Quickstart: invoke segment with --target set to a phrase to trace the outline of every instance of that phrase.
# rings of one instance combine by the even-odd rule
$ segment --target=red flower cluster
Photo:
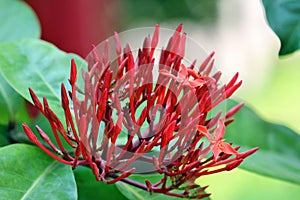
[[[225,126],[234,121],[230,118],[241,108],[242,104],[235,107],[225,114],[219,113],[211,118],[209,112],[221,102],[232,95],[241,86],[241,81],[237,82],[238,74],[235,75],[229,83],[222,86],[218,84],[221,73],[217,72],[211,76],[213,65],[213,52],[205,59],[196,71],[196,61],[189,65],[184,63],[186,36],[180,25],[170,39],[166,48],[161,50],[157,48],[160,28],[156,26],[153,37],[147,36],[144,41],[143,47],[136,52],[127,44],[123,51],[118,33],[114,37],[116,48],[116,61],[109,60],[109,44],[106,42],[101,52],[94,48],[93,55],[88,58],[88,70],[82,70],[82,75],[84,82],[84,89],[78,86],[77,68],[75,63],[72,59],[70,79],[71,91],[67,92],[63,83],[61,88],[62,107],[65,113],[66,129],[60,119],[49,107],[45,97],[42,104],[30,88],[30,93],[35,107],[48,119],[57,143],[57,147],[37,125],[37,131],[53,151],[41,143],[27,125],[23,124],[24,130],[30,140],[55,159],[74,168],[79,165],[88,165],[93,171],[97,180],[110,184],[121,181],[153,193],[161,193],[172,196],[194,198],[202,198],[210,195],[203,193],[206,187],[201,187],[194,182],[201,176],[234,169],[248,156],[255,152],[257,148],[241,153],[237,151],[239,147],[234,147],[230,144],[223,141]],[[148,180],[140,183],[130,179],[130,174],[143,172],[159,173],[162,177],[160,181],[153,183]],[[74,149],[74,153],[67,152],[61,140],[62,138]],[[159,61],[154,56],[160,51]]]

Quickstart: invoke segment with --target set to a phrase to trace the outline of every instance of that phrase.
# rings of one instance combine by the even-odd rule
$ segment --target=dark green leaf
[[[38,38],[40,35],[40,29],[38,20],[31,8],[22,1],[14,0],[0,0],[0,21],[1,19],[0,28],[0,43],[5,42],[28,38]]]
[[[51,44],[40,40],[29,39],[16,42],[6,43],[0,44],[0,70],[7,81],[13,88],[27,100],[31,101],[30,95],[28,89],[29,87],[33,89],[39,98],[47,97],[50,106],[62,119],[62,110],[60,98],[60,86],[63,81],[67,87],[69,85],[67,82],[69,75],[71,59],[74,57],[79,67],[83,65],[83,61],[80,57],[73,54],[68,54],[60,50]]]
[[[174,197],[158,193],[153,193],[151,196],[149,192],[148,192],[130,185],[122,182],[117,182],[117,186],[121,193],[129,199],[132,200],[158,200],[162,199],[166,200],[185,199],[187,198],[182,198]],[[136,181],[144,184],[145,182],[145,180],[149,180],[152,183],[154,183],[162,179],[162,175],[158,174],[154,174],[152,175],[131,175],[130,178]],[[210,198],[206,197],[208,198],[204,198],[203,200],[209,200]]]
[[[7,126],[0,125],[0,147],[4,146],[9,144],[8,135],[8,130]]]
[[[9,144],[8,137],[7,139],[6,135],[2,134],[4,133],[2,131],[0,134],[0,147],[4,146]]]
[[[243,151],[254,147],[260,147],[259,151],[247,158],[241,166],[241,168],[260,174],[283,180],[292,182],[300,185],[300,135],[285,126],[268,122],[262,119],[254,112],[249,108],[245,106],[234,116],[235,120],[233,123],[228,126],[226,136],[228,142],[233,142],[237,145],[241,145]],[[234,101],[227,101],[227,105],[231,107],[236,104]]]
[[[279,54],[282,55],[288,54],[293,52],[300,48],[300,4],[299,0],[262,0],[263,4],[265,8],[266,16],[269,23],[274,32],[276,33],[279,38],[281,42],[281,46]]]
[[[111,184],[109,185],[102,182],[100,182],[96,181],[94,174],[93,175],[92,170],[86,167],[77,167],[74,171],[74,173],[77,185],[78,195],[78,199],[82,200],[101,199],[106,199],[121,200],[126,199],[120,192],[117,188],[115,184]]]
[[[32,199],[32,200],[39,199],[59,199],[68,200],[77,199],[77,194],[74,176],[70,166],[66,166],[52,159],[39,149],[36,147],[30,145],[20,144],[16,144],[0,148],[0,199],[3,200],[11,199],[9,200]]]
[[[148,23],[149,19],[153,26],[153,21],[158,22],[168,21],[172,20],[192,20],[198,23],[200,22],[213,23],[217,18],[218,4],[218,0],[202,1],[197,0],[181,1],[176,1],[176,3],[171,0],[154,0],[148,1],[146,5],[143,1],[135,0],[124,0],[123,3],[124,13],[123,24],[130,23],[143,22],[143,24]]]

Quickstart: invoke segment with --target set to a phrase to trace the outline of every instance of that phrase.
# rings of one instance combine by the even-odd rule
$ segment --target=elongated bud
[[[181,32],[183,28],[183,24],[181,24],[176,28],[176,32]]]
[[[39,110],[43,112],[43,107],[40,101],[36,95],[30,87],[29,90],[29,91],[34,104]]]
[[[27,125],[28,124],[23,123],[22,125],[23,129],[30,141],[35,142],[33,143],[37,143],[38,139],[37,141],[37,138],[31,130]]]
[[[239,82],[228,89],[226,91],[226,98],[228,98],[241,86],[242,82],[242,80],[240,81]]]
[[[73,88],[73,86],[74,86],[77,79],[77,69],[76,64],[74,59],[72,59],[71,62],[71,68],[70,77],[69,81]]]
[[[114,37],[116,45],[116,49],[117,55],[120,55],[122,51],[122,48],[119,36],[117,32],[114,32]]]
[[[62,104],[63,108],[65,109],[69,107],[69,100],[67,94],[66,89],[63,83],[61,85],[61,90]]]
[[[154,31],[151,43],[151,48],[156,48],[156,47],[158,43],[159,34],[159,30],[160,28],[158,24],[156,24],[155,31]]]
[[[225,118],[229,118],[233,116],[235,114],[243,107],[244,103],[240,103],[234,107],[227,112],[225,116]]]
[[[62,153],[52,142],[46,133],[38,126],[36,126],[36,128],[38,132],[44,141],[48,144],[49,144],[49,145],[53,150],[61,155],[62,155]]]
[[[211,52],[211,53],[202,63],[199,68],[199,74],[204,71],[207,66],[212,59],[213,59],[215,52]]]
[[[225,89],[229,89],[231,87],[235,84],[238,78],[239,74],[238,71],[233,77],[227,85],[226,83]]]
[[[249,156],[259,150],[259,148],[257,147],[252,149],[251,149],[245,152],[239,154],[239,157],[244,158],[245,158]]]
[[[100,177],[99,170],[96,164],[97,163],[92,163],[92,167],[91,167],[94,174],[98,182],[99,180],[100,182]]]
[[[226,166],[226,170],[229,171],[237,167],[242,163],[243,159],[239,159],[227,165]]]

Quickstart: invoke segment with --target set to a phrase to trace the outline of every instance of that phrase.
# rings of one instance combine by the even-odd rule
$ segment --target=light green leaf
[[[20,144],[15,144],[0,148],[0,200],[8,200],[6,199],[14,200],[32,200],[55,199],[70,200],[77,199],[77,194],[74,176],[70,166],[66,166],[54,160],[48,156],[38,148],[30,145]]]
[[[234,117],[235,121],[227,127],[226,134],[225,134],[228,142],[232,142],[236,145],[240,145],[242,147],[241,151],[255,147],[261,148],[255,153],[246,159],[241,166],[241,168],[260,174],[295,183],[300,185],[300,135],[285,126],[268,122],[262,119],[253,111],[248,107],[244,106]],[[237,104],[232,101],[227,101],[227,106],[230,108]]]
[[[1,20],[0,27],[0,43],[5,42],[28,38],[38,38],[40,35],[40,28],[38,20],[35,14],[29,6],[22,1],[14,0],[0,0],[0,22]]]
[[[182,198],[174,197],[158,193],[153,193],[151,196],[149,192],[148,192],[125,183],[119,181],[119,182],[116,183],[118,188],[122,194],[131,200],[158,200],[162,199],[167,200],[184,199],[188,199],[186,198]],[[140,174],[142,175],[131,175],[129,178],[144,184],[146,179],[147,180],[151,181],[150,182],[154,183],[162,179],[162,175],[158,174],[154,174],[150,175]],[[209,200],[210,198],[206,197],[208,198],[203,198],[203,200]]]
[[[18,40],[28,38],[38,38],[40,35],[40,29],[38,20],[31,8],[22,1],[14,0],[0,0],[0,21],[1,19],[0,28],[0,43]],[[0,75],[0,109],[1,113],[0,120],[0,124],[6,124],[10,121],[14,121],[16,113],[20,106],[22,98],[12,89],[10,85],[6,83],[1,74]]]
[[[279,54],[282,55],[288,54],[293,52],[300,48],[300,4],[299,0],[262,0],[265,10],[267,19],[271,27],[276,34],[279,38],[281,42],[281,46]]]
[[[73,58],[75,59],[78,66],[79,67],[84,65],[84,61],[78,56],[73,54],[68,54],[60,50],[52,44],[40,40],[32,39],[0,44],[0,70],[2,74],[7,81],[14,89],[16,91],[26,99],[32,102],[28,89],[29,87],[33,89],[36,94],[39,98],[46,97],[51,108],[58,114],[60,118],[63,118],[60,97],[60,86],[63,81],[67,87],[69,85],[68,82],[71,60]]]
[[[120,192],[117,188],[115,184],[104,184],[106,183],[96,181],[95,177],[92,172],[92,170],[86,167],[78,166],[74,171],[74,173],[77,185],[78,195],[78,199],[82,200],[101,199],[105,199],[122,200],[126,199]]]

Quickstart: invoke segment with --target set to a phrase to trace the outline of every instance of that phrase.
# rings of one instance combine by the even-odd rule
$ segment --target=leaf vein
[[[27,191],[23,196],[21,199],[21,200],[25,200],[30,194],[38,184],[39,184],[49,171],[51,171],[52,167],[53,169],[57,163],[56,162],[55,160],[51,165],[48,166],[45,170],[33,183]]]

